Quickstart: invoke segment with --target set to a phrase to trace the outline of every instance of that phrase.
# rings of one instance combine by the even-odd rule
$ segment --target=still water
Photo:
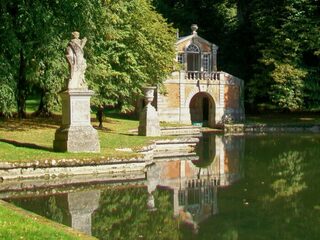
[[[86,183],[71,184],[68,180],[62,185],[46,183],[35,188],[0,191],[0,197],[19,206],[102,239],[235,239],[320,239],[320,134],[274,134],[272,135],[256,135],[242,136],[208,135],[203,138],[197,148],[199,159],[190,156],[161,158],[148,167],[146,175],[133,176],[129,179],[122,178],[111,181],[94,180]]]

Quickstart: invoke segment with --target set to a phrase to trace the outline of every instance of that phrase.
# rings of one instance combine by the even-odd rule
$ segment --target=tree
[[[148,0],[133,0],[131,1],[108,1],[109,5],[102,10],[99,28],[99,35],[95,42],[96,47],[93,49],[91,63],[89,67],[92,71],[88,71],[88,78],[92,80],[92,86],[98,95],[94,100],[96,105],[111,106],[120,106],[124,112],[132,109],[133,101],[141,94],[141,90],[144,85],[160,85],[171,71],[174,57],[174,50],[175,34],[173,28],[168,25],[162,17],[153,8]]]
[[[283,1],[271,1],[265,2],[257,1],[253,1],[252,8],[251,17],[255,35],[255,47],[258,53],[258,60],[254,65],[255,75],[250,82],[250,95],[251,101],[259,102],[263,101],[272,103],[280,108],[294,110],[302,109],[309,106],[313,102],[318,102],[318,98],[313,93],[308,94],[307,92],[319,91],[319,77],[314,74],[314,67],[307,64],[309,58],[315,58],[319,47],[319,42],[320,36],[319,29],[320,19],[318,15],[319,8],[315,2],[307,0],[285,0]],[[311,90],[310,85],[316,87]],[[306,57],[306,52],[311,55]],[[311,99],[309,94],[313,95]],[[318,70],[320,69],[318,64]]]
[[[44,71],[40,66],[43,66],[52,55],[53,51],[48,53],[48,49],[60,38],[57,34],[57,28],[55,24],[56,18],[50,1],[40,1],[16,0],[14,1],[4,1],[1,5],[1,20],[4,24],[3,30],[0,34],[2,41],[2,47],[1,56],[9,63],[10,67],[1,70],[1,75],[6,75],[11,76],[12,90],[15,90],[15,99],[17,103],[18,117],[26,117],[26,100],[33,86],[42,81],[38,81]]]
[[[31,91],[37,91],[41,98],[38,113],[44,115],[49,115],[51,110],[57,105],[57,92],[64,88],[67,76],[67,65],[64,59],[64,51],[71,32],[77,30],[89,40],[85,50],[88,65],[86,77],[89,85],[95,90],[97,95],[93,102],[97,105],[120,105],[124,110],[129,109],[133,99],[140,94],[142,85],[159,85],[170,71],[174,56],[174,31],[153,8],[148,0],[117,1],[111,0],[102,1],[98,0],[91,1],[87,0],[72,1],[64,0],[55,1],[5,0],[1,5],[1,19],[3,23],[3,30],[0,34],[1,40],[1,58],[5,61],[0,67],[0,76],[8,76],[2,80],[7,86],[3,91],[8,97],[7,101],[2,104],[1,111],[6,113],[11,111],[12,101],[16,99],[19,117],[25,117],[26,100]],[[15,97],[9,95],[15,90]]]

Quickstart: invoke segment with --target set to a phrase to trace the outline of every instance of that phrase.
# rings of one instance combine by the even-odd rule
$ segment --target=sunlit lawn
[[[21,120],[15,119],[1,120],[0,125],[0,161],[19,161],[63,159],[98,159],[112,157],[127,157],[134,156],[134,153],[115,150],[121,148],[132,148],[137,149],[149,144],[154,138],[139,136],[132,130],[137,130],[139,124],[137,120],[133,120],[121,118],[114,114],[113,117],[107,117],[104,122],[104,128],[98,130],[101,149],[101,153],[61,153],[53,152],[53,142],[56,129],[59,127],[60,121],[60,117],[48,118],[30,118]],[[94,118],[92,123],[95,128],[98,124]]]
[[[0,202],[0,239],[4,240],[21,239],[35,239],[39,240],[46,239],[59,239],[63,240],[86,239],[96,239],[86,235],[75,231],[67,227],[53,222],[35,214],[26,211],[4,202]]]

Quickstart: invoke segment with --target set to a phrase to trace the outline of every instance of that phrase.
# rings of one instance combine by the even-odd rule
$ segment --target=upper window
[[[200,53],[200,50],[198,46],[194,44],[192,44],[188,46],[186,50],[188,53]]]
[[[202,63],[203,71],[208,72],[210,72],[210,56],[212,55],[208,54],[204,54],[203,56]]]
[[[182,53],[180,53],[177,55],[177,59],[178,63],[183,64],[185,62],[184,59],[184,54]]]

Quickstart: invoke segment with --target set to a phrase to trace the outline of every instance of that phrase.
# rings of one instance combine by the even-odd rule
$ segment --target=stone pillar
[[[97,131],[93,128],[91,124],[90,107],[90,98],[94,93],[93,91],[85,89],[76,89],[72,90],[67,90],[59,94],[61,95],[62,101],[62,124],[60,128],[56,131],[55,135],[55,139],[53,143],[53,147],[55,151],[80,152],[100,152],[100,146]]]
[[[151,104],[154,98],[154,91],[157,87],[145,87],[144,90],[145,101],[146,105],[140,114],[140,116],[138,132],[140,136],[160,136],[160,126],[159,121],[158,114],[156,110]]]
[[[217,104],[216,103],[216,108],[215,121],[216,125],[223,125],[224,123],[225,108],[225,81],[224,72],[221,72],[220,74],[219,87],[219,100]]]
[[[186,99],[185,92],[185,88],[186,84],[185,73],[186,75],[185,71],[181,70],[180,72],[179,70],[179,123],[182,123],[183,115],[182,109],[185,107],[185,97]]]
[[[212,45],[212,69],[215,73],[217,70],[217,56],[218,46],[214,45]]]

